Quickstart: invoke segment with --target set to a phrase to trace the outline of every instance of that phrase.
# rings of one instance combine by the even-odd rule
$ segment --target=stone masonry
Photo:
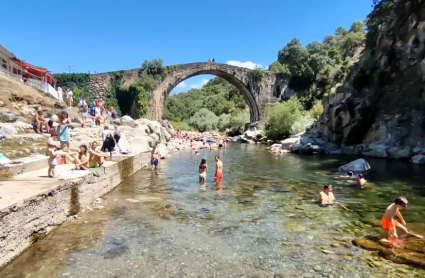
[[[289,80],[288,76],[267,71],[263,71],[263,76],[260,81],[256,79],[251,69],[216,63],[207,62],[197,63],[183,64],[166,67],[167,71],[163,76],[159,86],[151,93],[151,101],[149,109],[148,118],[152,120],[161,120],[163,115],[164,107],[167,99],[171,91],[181,82],[191,77],[204,74],[209,74],[221,77],[235,86],[243,95],[250,109],[250,113],[251,123],[262,121],[264,117],[266,106],[280,101],[282,96],[286,95],[287,85]],[[109,73],[97,74],[91,76],[90,81],[90,89],[95,96],[99,98],[105,98],[110,86],[110,80],[113,75],[113,71]],[[141,69],[124,70],[123,85],[129,85]]]

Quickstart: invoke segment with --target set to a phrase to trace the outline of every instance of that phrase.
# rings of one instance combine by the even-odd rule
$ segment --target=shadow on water
[[[102,209],[84,213],[81,219],[71,221],[54,231],[0,271],[0,277],[59,277],[63,275],[71,277],[211,277],[272,277],[281,273],[293,277],[340,277],[397,277],[397,269],[403,268],[408,277],[416,277],[422,271],[385,262],[385,267],[369,267],[374,255],[351,245],[351,240],[357,236],[376,235],[380,226],[380,218],[386,207],[399,195],[404,195],[410,200],[410,207],[402,213],[413,229],[421,233],[424,227],[425,187],[423,181],[425,174],[422,169],[403,162],[374,159],[367,159],[373,170],[366,177],[374,186],[367,190],[357,190],[345,180],[336,180],[334,174],[338,167],[357,158],[342,156],[299,156],[291,154],[276,156],[265,151],[264,146],[241,144],[230,144],[227,150],[203,151],[196,157],[193,152],[173,153],[169,159],[161,160],[158,172],[143,169],[127,179],[124,183],[103,198]],[[317,205],[318,193],[325,183],[332,183],[336,197],[354,211],[350,212],[333,207],[321,208]],[[224,164],[223,194],[217,194],[214,184],[214,155],[219,155]],[[202,158],[206,159],[209,168],[206,187],[199,187],[197,174],[198,166]]]

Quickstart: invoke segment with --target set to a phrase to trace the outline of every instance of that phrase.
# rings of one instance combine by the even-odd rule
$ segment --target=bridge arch
[[[258,94],[254,93],[252,82],[252,70],[228,65],[227,64],[207,63],[194,63],[192,64],[186,64],[175,66],[167,67],[167,73],[159,85],[152,94],[151,101],[151,105],[150,118],[157,120],[162,118],[165,103],[171,92],[177,85],[185,80],[195,76],[206,74],[214,75],[224,79],[236,87],[243,96],[250,109],[250,122],[252,123],[260,121],[262,114],[258,102]]]

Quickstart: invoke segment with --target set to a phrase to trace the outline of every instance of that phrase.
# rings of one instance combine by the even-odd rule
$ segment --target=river
[[[399,195],[405,195],[409,201],[409,208],[402,212],[410,228],[417,232],[423,232],[425,227],[424,167],[396,161],[373,159],[367,159],[373,170],[366,178],[375,185],[372,189],[358,191],[345,181],[336,180],[329,172],[354,159],[346,156],[299,156],[291,154],[276,156],[265,151],[264,146],[241,144],[230,144],[227,150],[201,152],[201,156],[195,156],[193,152],[178,152],[160,163],[158,173],[153,173],[148,169],[142,169],[113,191],[102,198],[103,202],[93,211],[86,210],[82,217],[68,222],[53,231],[44,239],[37,243],[0,271],[1,278],[41,277],[175,277],[276,277],[417,277],[425,272],[408,266],[397,265],[378,257],[375,253],[363,250],[351,245],[351,240],[356,237],[377,234],[380,230],[380,219],[386,207]],[[316,202],[324,183],[331,183],[337,199],[355,211],[346,211],[337,207],[320,208]],[[224,164],[224,188],[222,192],[216,192],[213,182],[215,155],[220,155]],[[210,171],[205,189],[198,185],[197,170],[200,159],[206,157]],[[331,251],[326,255],[323,250]]]

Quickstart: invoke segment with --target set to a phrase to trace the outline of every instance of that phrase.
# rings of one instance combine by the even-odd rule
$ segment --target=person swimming
[[[206,182],[206,178],[208,170],[208,165],[207,167],[206,160],[204,159],[202,159],[200,164],[199,167],[199,183],[201,184],[205,184]]]
[[[354,181],[353,182],[354,185],[357,185],[360,189],[364,189],[366,188],[365,184],[366,186],[367,181],[364,179],[362,174],[358,174],[356,180]]]
[[[329,185],[324,185],[324,190],[319,193],[320,203],[321,206],[325,206],[332,205],[335,203],[335,198],[332,192],[332,185],[327,184]]]

